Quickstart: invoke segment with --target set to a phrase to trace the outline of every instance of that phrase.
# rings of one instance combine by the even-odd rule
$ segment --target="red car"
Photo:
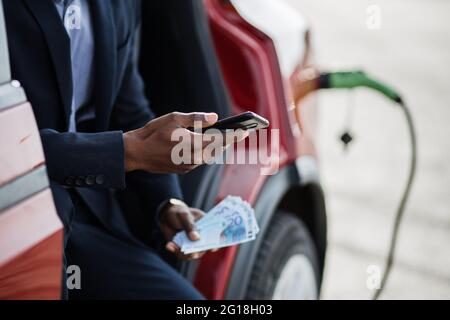
[[[209,299],[316,299],[319,295],[326,249],[326,214],[323,194],[318,177],[318,169],[313,138],[316,118],[314,105],[308,106],[298,99],[298,77],[311,63],[308,25],[305,19],[280,0],[216,0],[194,1],[154,0],[143,2],[140,65],[153,111],[159,114],[175,111],[214,111],[222,117],[247,111],[252,111],[268,119],[272,129],[279,129],[280,139],[276,147],[279,154],[279,171],[273,175],[261,175],[260,165],[216,165],[204,166],[180,178],[187,204],[207,210],[228,195],[237,195],[248,201],[255,209],[261,233],[255,241],[208,254],[199,261],[186,263],[172,262]],[[61,226],[57,219],[46,184],[42,153],[31,111],[20,88],[12,86],[9,78],[2,72],[0,97],[0,298],[58,298],[61,264]],[[3,23],[0,18],[0,71],[7,70],[6,44]],[[17,185],[24,187],[14,201],[6,200],[17,192]],[[45,217],[36,224],[23,216]],[[25,124],[23,114],[29,114]],[[29,187],[39,185],[40,189]]]

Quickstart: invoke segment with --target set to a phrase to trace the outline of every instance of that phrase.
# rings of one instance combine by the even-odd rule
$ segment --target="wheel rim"
[[[291,256],[283,268],[277,281],[274,292],[273,297],[274,300],[312,300],[318,298],[318,294],[317,283],[313,267],[310,260],[304,254],[298,254]]]

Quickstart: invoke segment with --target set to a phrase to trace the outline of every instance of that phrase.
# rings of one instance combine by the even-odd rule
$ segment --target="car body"
[[[58,299],[61,293],[62,249],[62,242],[63,234],[62,225],[57,215],[46,172],[44,155],[41,144],[40,137],[31,106],[27,101],[25,93],[17,81],[11,81],[4,25],[2,2],[0,2],[0,299]]]

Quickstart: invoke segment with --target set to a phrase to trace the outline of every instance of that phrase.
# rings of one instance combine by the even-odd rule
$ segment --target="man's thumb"
[[[218,119],[218,115],[215,113],[207,113],[195,112],[193,113],[174,113],[174,119],[176,123],[182,127],[187,128],[193,128],[200,125],[203,128],[211,126],[216,123]]]

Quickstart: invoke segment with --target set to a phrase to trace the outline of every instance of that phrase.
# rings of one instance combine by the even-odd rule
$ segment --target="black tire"
[[[310,263],[310,267],[302,268],[305,272],[296,277],[302,279],[307,276],[308,288],[314,285],[316,292],[315,296],[305,295],[309,298],[317,299],[319,294],[321,273],[319,266],[315,244],[305,224],[297,217],[292,214],[282,211],[275,214],[266,233],[258,253],[252,273],[246,297],[251,300],[273,299],[274,295],[281,273],[289,261],[296,260],[300,257],[304,264]],[[296,299],[299,297],[289,298],[287,299]]]

